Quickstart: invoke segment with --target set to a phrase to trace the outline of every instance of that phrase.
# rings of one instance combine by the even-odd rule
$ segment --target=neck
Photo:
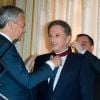
[[[13,37],[12,32],[6,25],[2,30],[0,30],[3,34],[10,38],[11,41],[13,41]]]

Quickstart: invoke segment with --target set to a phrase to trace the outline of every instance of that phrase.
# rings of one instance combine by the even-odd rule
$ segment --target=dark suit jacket
[[[24,63],[21,58],[16,49],[15,46],[4,37],[1,34],[0,37],[0,69],[2,69],[2,72],[0,74],[0,93],[7,97],[10,100],[29,100],[29,89],[30,89],[35,86],[39,83],[45,80],[50,76],[52,75],[52,71],[48,64],[45,64],[41,67],[40,68],[37,72],[33,72],[33,73],[29,75],[26,70],[25,67]]]
[[[86,53],[84,55],[85,57],[91,65],[93,70],[94,70],[98,77],[99,75],[100,77],[100,59],[99,59],[95,56],[89,52],[87,50]],[[99,76],[98,78],[100,78]]]
[[[33,98],[33,100],[94,100],[94,83],[95,77],[94,73],[91,69],[90,65],[87,60],[84,59],[84,56],[83,56],[79,54],[72,53],[70,54],[69,54],[66,60],[61,73],[60,76],[60,77],[53,93],[50,93],[49,89],[48,88],[48,80],[43,82],[37,86],[38,87],[33,88],[32,94]],[[51,54],[44,54],[46,55],[42,55],[37,58],[36,61],[35,67],[40,66],[38,65],[43,63],[50,58]]]
[[[84,55],[85,57],[91,65],[92,70],[95,72],[96,76],[95,83],[95,85],[94,88],[95,86],[94,90],[95,96],[95,100],[100,100],[100,59],[99,59],[95,56],[89,52],[87,50],[86,53]]]

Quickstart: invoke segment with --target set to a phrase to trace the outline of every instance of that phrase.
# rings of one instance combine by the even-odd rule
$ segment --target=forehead
[[[79,42],[89,42],[89,41],[88,37],[84,36],[80,36],[79,38],[78,36],[76,40]]]
[[[23,21],[25,21],[25,15],[24,15],[21,13],[19,13],[18,16],[18,20]]]
[[[24,15],[20,13],[18,16],[17,21],[17,23],[22,24],[26,25],[25,24],[25,16]]]
[[[64,28],[62,26],[58,25],[55,25],[50,28],[50,32],[63,31],[64,33]]]

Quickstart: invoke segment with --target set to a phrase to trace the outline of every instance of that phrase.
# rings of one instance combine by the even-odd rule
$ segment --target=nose
[[[51,42],[54,42],[56,38],[55,37],[51,37]]]
[[[22,33],[25,33],[26,31],[26,29],[24,28]]]

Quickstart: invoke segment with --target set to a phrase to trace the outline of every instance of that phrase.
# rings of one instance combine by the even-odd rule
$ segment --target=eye
[[[82,46],[86,46],[85,42],[83,45],[82,43]]]
[[[56,33],[55,36],[58,37],[60,36],[60,33]]]
[[[48,37],[53,37],[50,35],[48,35]]]
[[[88,43],[84,41],[82,44],[82,46],[86,46],[87,44]]]
[[[56,37],[61,36],[57,34]]]

